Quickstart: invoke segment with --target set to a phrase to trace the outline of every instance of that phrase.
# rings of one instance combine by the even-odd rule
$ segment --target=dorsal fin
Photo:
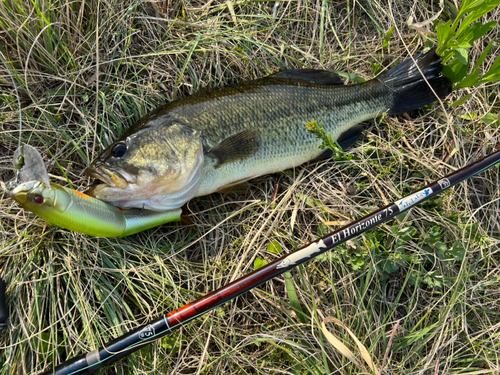
[[[207,152],[206,154],[214,158],[216,161],[215,167],[218,168],[225,164],[240,161],[248,158],[254,155],[260,147],[260,140],[258,131],[249,129],[251,130],[245,130],[222,140]]]
[[[344,84],[342,80],[338,74],[324,70],[308,69],[292,69],[273,74],[269,77],[274,78],[283,79],[298,83],[304,83],[318,85],[323,86],[342,85]]]

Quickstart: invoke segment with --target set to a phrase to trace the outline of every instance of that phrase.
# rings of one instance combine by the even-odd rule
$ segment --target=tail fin
[[[442,75],[442,67],[440,58],[435,52],[435,47],[430,50],[416,56],[412,59],[407,60],[377,77],[381,81],[390,87],[394,92],[394,99],[393,104],[388,113],[394,115],[420,108],[437,100],[437,97],[442,98],[446,97],[451,91],[451,81]],[[427,83],[424,79],[420,71],[424,74]]]

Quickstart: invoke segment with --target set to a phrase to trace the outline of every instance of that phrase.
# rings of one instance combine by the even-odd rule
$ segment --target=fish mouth
[[[131,181],[127,180],[128,174],[119,172],[118,171],[100,167],[90,167],[86,169],[85,174],[96,179],[92,184],[92,187],[87,191],[90,192],[98,190],[105,188],[113,188],[126,189]]]

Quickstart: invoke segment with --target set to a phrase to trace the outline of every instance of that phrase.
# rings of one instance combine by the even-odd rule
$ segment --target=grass
[[[0,275],[6,280],[10,321],[0,336],[0,374],[36,373],[97,346],[253,270],[255,261],[270,261],[327,232],[497,149],[499,130],[498,82],[456,90],[442,103],[408,114],[370,122],[361,142],[346,154],[252,181],[245,196],[212,194],[189,202],[195,227],[175,223],[122,239],[93,238],[52,227],[9,200],[2,200],[0,214]],[[83,189],[88,182],[82,171],[100,150],[147,112],[167,101],[233,82],[258,78],[282,69],[305,67],[334,69],[354,78],[367,78],[435,42],[436,36],[407,26],[410,15],[417,23],[431,18],[441,9],[438,3],[416,2],[328,2],[193,1],[153,2],[121,1],[5,0],[0,8],[0,94],[1,120],[0,179],[7,182],[13,175],[12,156],[20,140],[41,150],[52,179]],[[186,373],[214,374],[351,374],[371,371],[348,332],[330,321],[324,326],[354,352],[357,364],[335,350],[321,326],[327,317],[336,317],[362,342],[379,371],[388,374],[484,374],[500,372],[500,285],[498,168],[492,168],[447,193],[305,265],[192,322],[169,337],[164,338],[104,370],[101,374]],[[498,54],[498,25],[474,43],[468,58],[474,63],[492,40],[491,54],[484,61],[485,72]],[[453,2],[446,2],[436,22],[454,20],[458,12]],[[499,20],[500,11],[497,7],[480,21]]]

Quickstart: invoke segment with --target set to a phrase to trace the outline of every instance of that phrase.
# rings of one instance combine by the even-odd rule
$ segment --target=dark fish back
[[[153,121],[161,127],[161,117],[168,116],[169,121],[179,122],[193,129],[200,131],[208,147],[213,147],[221,140],[243,131],[252,129],[260,133],[264,143],[280,142],[293,144],[305,141],[304,137],[315,138],[305,130],[305,123],[315,120],[322,123],[327,131],[333,131],[335,126],[345,126],[354,125],[365,119],[367,115],[375,114],[389,109],[392,103],[392,95],[390,90],[379,82],[370,81],[360,85],[330,86],[307,85],[269,77],[261,80],[246,82],[194,97],[190,97],[167,105],[156,113],[159,121]]]

